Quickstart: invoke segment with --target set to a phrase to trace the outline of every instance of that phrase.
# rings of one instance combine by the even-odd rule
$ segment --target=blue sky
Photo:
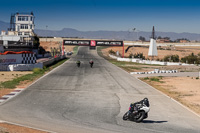
[[[135,28],[140,31],[151,31],[153,25],[157,31],[170,32],[175,32],[182,33],[180,32],[200,33],[200,0],[34,0],[30,1],[26,0],[2,0],[0,4],[0,20],[2,21],[9,22],[11,13],[22,12],[29,12],[33,11],[35,18],[35,25],[37,29],[46,29],[47,24],[49,30],[60,30],[63,28],[73,28],[82,31],[110,30],[119,31],[127,31],[130,29]]]

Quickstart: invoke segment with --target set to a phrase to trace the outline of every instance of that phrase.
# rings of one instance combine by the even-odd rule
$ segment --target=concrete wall
[[[132,62],[144,64],[148,64],[161,65],[195,65],[193,64],[180,63],[172,62],[163,62],[157,61],[143,60],[135,58],[131,59],[133,58],[120,58],[113,55],[111,55],[109,54],[110,57],[116,59],[118,60],[116,61],[121,61]]]
[[[43,64],[43,66],[49,66],[53,64],[58,61],[63,59],[67,57],[63,56],[60,56],[55,58],[54,58],[47,60],[49,61],[42,62]]]
[[[23,59],[21,54],[9,54],[5,55],[0,55],[0,64],[21,64]]]
[[[31,71],[35,68],[43,68],[43,64],[42,63],[39,63],[35,64],[15,64],[7,65],[3,64],[5,65],[0,65],[0,71]]]

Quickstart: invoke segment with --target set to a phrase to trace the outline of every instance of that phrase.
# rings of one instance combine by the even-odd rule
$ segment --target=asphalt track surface
[[[199,117],[181,105],[148,85],[142,82],[133,76],[121,69],[113,65],[97,55],[96,50],[89,50],[88,47],[80,47],[78,54],[50,73],[42,78],[15,97],[0,105],[0,119],[6,121],[19,124],[51,131],[51,132],[68,133],[118,133],[169,133],[200,133],[200,117]],[[127,111],[130,103],[136,101],[143,99],[144,97],[148,97],[150,101],[150,105],[151,109],[149,113],[149,117],[141,123],[137,123],[130,121],[123,121],[122,118],[123,114]],[[90,69],[89,62],[90,58],[94,60],[94,67]],[[74,62],[79,59],[82,63],[79,69]]]

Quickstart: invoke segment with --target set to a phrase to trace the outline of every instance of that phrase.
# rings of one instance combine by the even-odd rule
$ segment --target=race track
[[[134,133],[152,133],[150,132],[159,133],[199,133],[200,131],[200,117],[199,117],[175,101],[164,95],[148,85],[140,81],[136,78],[123,70],[115,66],[97,55],[96,50],[91,50],[87,47],[79,47],[79,51],[78,54],[50,73],[39,80],[17,96],[6,102],[0,105],[0,120],[3,120],[32,127],[60,133]],[[150,102],[151,109],[149,113],[149,117],[142,123],[137,123],[129,121],[123,121],[122,118],[123,114],[127,111],[130,103],[143,99],[144,97],[148,97]],[[90,69],[89,62],[90,58],[94,60],[94,67]],[[76,60],[80,60],[82,63],[80,69],[75,65]]]

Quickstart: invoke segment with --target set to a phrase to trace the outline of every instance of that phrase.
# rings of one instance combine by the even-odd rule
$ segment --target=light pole
[[[133,30],[134,33],[136,30],[136,28],[131,29]],[[137,41],[137,38],[136,39]]]
[[[136,28],[131,29],[134,30],[132,31],[137,33],[136,40],[136,42],[139,38],[138,37],[138,33],[141,31],[137,30],[136,29]]]
[[[137,34],[136,41],[139,40],[138,35],[138,33],[141,31],[135,29],[137,28],[134,28],[133,30],[134,32],[135,30]]]
[[[129,36],[130,33],[135,31],[137,29],[135,28],[131,28],[129,29],[128,30],[128,38]]]

